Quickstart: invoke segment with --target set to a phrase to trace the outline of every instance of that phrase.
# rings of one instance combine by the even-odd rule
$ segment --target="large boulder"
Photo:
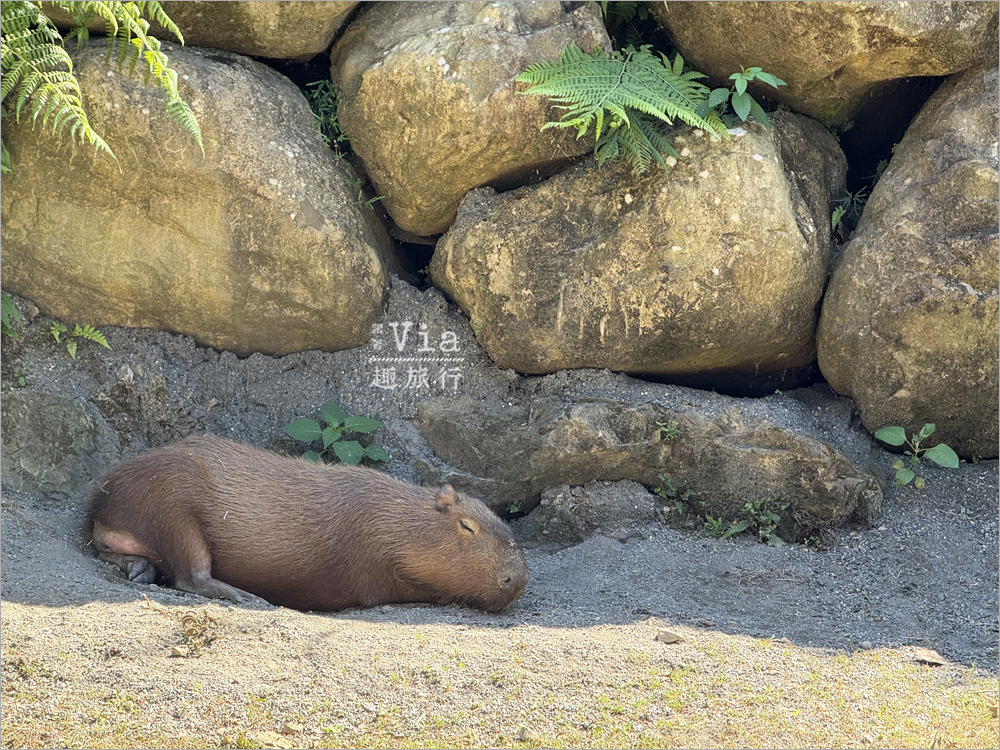
[[[926,421],[938,426],[930,444],[941,440],[965,456],[996,457],[998,452],[998,286],[998,158],[997,67],[977,67],[943,84],[914,120],[867,203],[856,232],[833,275],[824,301],[818,335],[819,366],[833,388],[857,401],[865,426],[871,431],[898,424],[915,433]]]
[[[571,41],[586,50],[610,45],[597,7],[581,6],[568,12],[561,3],[478,2],[414,2],[410,3],[370,3],[348,27],[331,52],[331,77],[339,92],[338,120],[383,199],[382,204],[400,228],[416,235],[432,235],[444,231],[454,219],[459,201],[468,190],[482,185],[509,186],[554,169],[592,148],[592,141],[575,139],[575,133],[553,128],[540,133],[541,125],[560,116],[543,97],[521,96],[514,78],[535,61],[558,58],[563,47]]]
[[[328,49],[337,33],[358,3],[354,2],[248,0],[199,2],[169,0],[162,3],[163,9],[183,33],[186,45],[233,51],[240,54],[297,61],[306,61]]]
[[[732,131],[727,141],[684,127],[670,137],[683,158],[667,173],[657,170],[636,178],[623,163],[597,168],[593,158],[538,185],[500,194],[488,189],[476,190],[463,200],[457,221],[438,243],[430,268],[435,284],[453,298],[470,317],[479,339],[497,364],[524,373],[548,373],[568,368],[599,368],[670,376],[676,382],[696,382],[703,387],[739,389],[770,382],[790,385],[815,358],[813,333],[830,260],[829,200],[843,184],[847,164],[835,141],[820,125],[801,116],[777,114],[769,131],[754,125]]]
[[[93,42],[74,55],[74,72],[80,80],[92,126],[107,139],[119,162],[29,124],[5,124],[4,135],[16,174],[2,177],[3,287],[32,300],[42,311],[70,322],[162,328],[192,335],[201,343],[243,354],[256,351],[277,354],[307,349],[339,350],[364,344],[384,299],[389,238],[371,210],[357,205],[349,165],[336,162],[313,125],[314,118],[303,95],[291,82],[266,66],[228,52],[170,48],[170,61],[180,74],[182,94],[200,121],[205,155],[188,134],[163,117],[163,92],[117,72],[104,58],[104,43]]]
[[[268,0],[214,1],[186,0],[182,2],[166,0],[160,5],[182,33],[186,45],[232,51],[240,54],[296,61],[306,61],[329,48],[337,32],[358,3],[354,2],[302,1]],[[63,31],[75,26],[71,15],[65,11],[45,5],[42,10]],[[164,41],[174,41],[174,36],[153,21],[149,33]],[[92,33],[103,34],[107,28],[103,19],[97,18],[87,26]]]
[[[886,90],[899,78],[949,75],[996,56],[997,2],[747,2],[687,2],[653,3],[649,4],[688,62],[720,83],[743,66],[758,66],[787,82],[778,91],[766,86],[757,90],[830,126],[850,119],[873,95]]]
[[[678,389],[675,401],[665,397],[649,403],[572,396],[538,395],[520,404],[495,403],[466,397],[430,399],[417,404],[419,432],[448,467],[424,473],[432,481],[448,481],[504,510],[523,512],[536,506],[545,489],[564,484],[578,486],[596,480],[630,480],[655,488],[699,512],[730,519],[741,518],[747,502],[768,502],[774,509],[783,508],[780,531],[788,539],[800,540],[815,530],[836,528],[850,521],[870,526],[881,512],[882,492],[876,479],[858,468],[843,452],[803,430],[792,408],[746,408],[739,400]],[[855,461],[867,455],[867,440],[856,436]]]

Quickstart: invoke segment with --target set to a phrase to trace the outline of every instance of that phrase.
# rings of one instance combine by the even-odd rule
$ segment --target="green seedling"
[[[294,421],[283,427],[283,431],[293,438],[311,445],[315,444],[323,447],[318,450],[310,449],[303,454],[303,458],[316,462],[332,463],[338,461],[346,465],[358,465],[364,457],[374,461],[388,461],[388,455],[383,447],[374,443],[363,447],[357,440],[351,439],[349,433],[368,434],[382,426],[380,421],[366,417],[348,415],[336,401],[330,399],[321,407],[319,420],[305,418]]]
[[[912,435],[908,441],[904,428],[899,426],[891,426],[882,428],[873,433],[877,439],[891,446],[906,446],[904,453],[907,457],[907,462],[897,458],[891,465],[896,471],[895,480],[897,485],[904,486],[913,481],[916,489],[924,489],[925,480],[914,471],[919,465],[922,459],[928,459],[945,468],[958,468],[959,458],[952,448],[943,443],[927,448],[919,447],[937,428],[934,423],[925,423],[919,432]]]

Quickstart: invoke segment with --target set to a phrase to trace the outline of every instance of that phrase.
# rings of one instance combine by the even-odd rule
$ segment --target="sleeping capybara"
[[[177,589],[238,602],[259,596],[270,603],[303,610],[328,610],[402,602],[455,603],[498,612],[520,596],[529,578],[524,556],[506,525],[480,501],[454,491],[449,484],[439,489],[416,487],[368,468],[320,465],[298,458],[291,458],[212,436],[195,436],[125,461],[111,470],[89,497],[86,528],[101,558],[117,563],[134,581],[152,582],[158,573]]]

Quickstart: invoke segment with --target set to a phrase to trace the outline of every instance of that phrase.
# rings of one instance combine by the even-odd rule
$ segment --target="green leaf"
[[[915,474],[911,469],[905,468],[901,468],[896,471],[895,481],[897,485],[904,486],[910,482],[914,478]]]
[[[389,460],[389,456],[383,447],[377,444],[372,444],[365,447],[363,452],[365,456],[374,461],[385,461]]]
[[[737,94],[741,95],[746,92],[747,84],[747,79],[742,76],[738,76],[735,82],[735,89]]]
[[[768,84],[775,88],[777,88],[782,85],[786,85],[786,82],[770,73],[763,72],[759,72],[755,75],[756,79]]]
[[[337,441],[342,437],[343,430],[332,426],[327,426],[322,431],[321,436],[324,450]]]
[[[68,352],[73,359],[77,358],[76,357],[77,347],[77,342],[72,339],[66,342],[66,347]]]
[[[321,406],[320,415],[325,423],[337,427],[343,425],[347,417],[347,413],[343,409],[335,400],[329,400]]]
[[[930,460],[939,465],[946,468],[957,468],[959,465],[959,459],[956,453],[947,445],[941,443],[926,450],[923,457]]]
[[[732,522],[721,536],[720,539],[727,539],[748,529],[750,525],[749,521],[744,519]]]
[[[315,420],[306,418],[297,420],[283,427],[283,431],[294,439],[299,440],[303,442],[310,443],[321,438],[322,434],[322,429],[319,423]]]
[[[746,120],[750,113],[752,98],[747,93],[736,93],[732,95],[731,103],[734,110],[741,120]]]
[[[725,88],[716,88],[711,91],[708,100],[708,107],[715,107],[728,101],[730,93],[730,90]]]
[[[903,445],[906,441],[906,436],[905,431],[902,427],[896,426],[889,426],[878,430],[873,434],[877,439],[887,444],[895,446]]]
[[[936,425],[933,423],[925,423],[918,434],[915,437],[915,441],[921,441],[925,439],[931,435],[936,429]]]
[[[356,465],[360,462],[364,454],[364,450],[358,441],[344,441],[335,443],[332,447],[334,453],[342,464],[351,466]]]
[[[831,220],[831,230],[836,230],[837,225],[838,225],[846,212],[846,208],[838,205],[834,209],[832,213]]]
[[[315,451],[311,450],[305,452],[301,457],[312,462],[319,463],[323,463],[321,455]]]
[[[757,122],[766,128],[770,128],[771,124],[764,111],[757,101],[753,97],[748,94],[750,98],[750,112]]]
[[[367,417],[359,416],[348,416],[344,422],[344,429],[350,431],[362,433],[369,433],[377,429],[382,426],[382,422]]]

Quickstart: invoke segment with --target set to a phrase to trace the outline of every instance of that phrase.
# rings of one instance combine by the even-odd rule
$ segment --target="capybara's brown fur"
[[[133,579],[149,582],[158,573],[176,588],[240,602],[252,593],[274,604],[305,610],[330,610],[397,602],[457,603],[492,611],[502,610],[522,593],[529,576],[523,554],[505,524],[481,502],[453,491],[449,485],[436,489],[417,487],[365,468],[319,465],[210,436],[199,436],[143,454],[116,466],[89,496],[86,529],[101,557],[118,563]]]

